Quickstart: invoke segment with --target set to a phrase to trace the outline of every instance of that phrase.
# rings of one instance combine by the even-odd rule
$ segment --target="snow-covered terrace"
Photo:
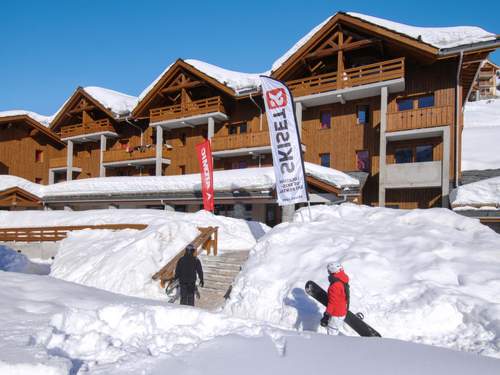
[[[500,177],[495,177],[460,186],[452,191],[450,198],[451,207],[455,210],[498,210],[500,214]]]
[[[128,177],[115,177],[93,178],[69,181],[46,186],[36,184],[15,176],[4,175],[0,176],[0,191],[14,187],[18,187],[48,201],[61,198],[76,197],[111,197],[115,196],[165,194],[170,195],[192,193],[199,193],[201,189],[200,174],[190,174],[188,175]],[[275,187],[275,175],[272,167],[214,171],[214,188],[216,192],[253,191],[265,191],[269,194]],[[355,193],[359,191],[360,183],[357,179],[337,170],[305,162],[306,174],[346,193]]]

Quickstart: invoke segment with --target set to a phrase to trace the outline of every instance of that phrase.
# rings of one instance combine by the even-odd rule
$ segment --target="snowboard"
[[[366,337],[381,337],[381,335],[374,329],[363,320],[364,316],[360,313],[355,314],[350,311],[348,311],[345,319],[345,323],[361,336]],[[308,281],[305,286],[306,293],[315,299],[326,307],[328,303],[328,296],[326,291],[313,281]]]

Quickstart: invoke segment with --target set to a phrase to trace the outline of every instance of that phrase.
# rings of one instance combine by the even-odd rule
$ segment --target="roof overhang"
[[[211,117],[216,121],[225,121],[229,118],[227,115],[221,112],[211,112],[211,113],[196,115],[182,118],[167,120],[151,123],[150,124],[151,127],[155,127],[160,126],[165,129],[173,129],[189,127],[193,127],[199,125],[205,125]]]
[[[114,132],[106,131],[102,132],[99,132],[86,134],[75,136],[70,137],[62,138],[62,141],[66,142],[68,141],[72,141],[75,143],[77,143],[96,142],[100,140],[101,135],[103,135],[109,138],[118,138],[118,134]]]
[[[250,155],[250,156],[257,155],[267,154],[271,153],[271,146],[262,146],[258,147],[242,148],[230,150],[217,151],[213,151],[212,154],[214,158],[221,158],[241,156],[245,156]]]
[[[127,160],[111,162],[107,162],[103,163],[103,166],[107,168],[116,168],[134,166],[141,167],[139,166],[155,165],[156,161],[156,158],[146,158],[144,159],[139,159]],[[161,160],[162,164],[170,165],[171,164],[171,160],[170,159],[162,158]]]
[[[0,124],[7,124],[15,122],[23,121],[29,125],[38,132],[46,136],[53,141],[59,145],[64,146],[64,142],[50,129],[41,124],[37,121],[28,116],[29,115],[17,115],[5,117],[0,118]]]

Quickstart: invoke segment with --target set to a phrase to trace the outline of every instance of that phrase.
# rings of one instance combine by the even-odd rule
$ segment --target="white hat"
[[[343,267],[341,263],[337,262],[332,262],[327,265],[327,269],[330,274],[339,272],[339,271],[343,270]]]

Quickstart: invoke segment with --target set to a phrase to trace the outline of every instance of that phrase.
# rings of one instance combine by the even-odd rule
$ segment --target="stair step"
[[[205,275],[204,277],[204,281],[207,283],[215,282],[224,283],[229,285],[230,284],[234,281],[234,277],[228,277],[217,275]]]
[[[212,262],[206,263],[202,262],[202,266],[205,268],[210,269],[217,269],[232,270],[238,272],[242,269],[240,264],[235,264],[219,262]]]

